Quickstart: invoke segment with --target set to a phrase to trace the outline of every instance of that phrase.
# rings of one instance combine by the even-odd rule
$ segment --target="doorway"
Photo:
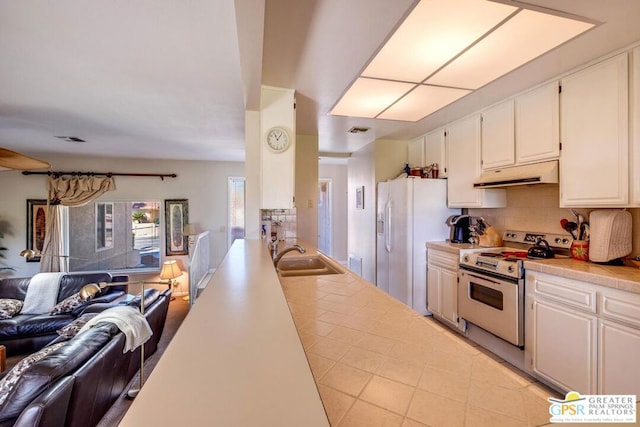
[[[331,202],[332,180],[330,179],[320,178],[319,183],[318,208],[318,249],[324,253],[330,256],[332,255],[332,211]]]
[[[228,236],[228,247],[231,247],[232,243],[238,238],[243,239],[245,236],[245,177],[229,177],[228,180]]]

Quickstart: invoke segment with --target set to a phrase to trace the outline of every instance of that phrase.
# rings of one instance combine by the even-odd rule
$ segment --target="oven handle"
[[[491,279],[491,278],[484,276],[480,276],[473,274],[469,272],[464,272],[467,274],[471,277],[481,280],[489,282],[497,285],[501,285],[502,283]]]

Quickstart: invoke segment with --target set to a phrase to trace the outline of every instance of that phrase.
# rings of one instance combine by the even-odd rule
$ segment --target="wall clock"
[[[288,148],[290,144],[290,140],[288,132],[284,128],[280,127],[273,127],[267,131],[265,143],[270,150],[277,153],[284,152]]]

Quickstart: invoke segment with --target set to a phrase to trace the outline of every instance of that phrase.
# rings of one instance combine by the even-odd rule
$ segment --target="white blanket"
[[[45,273],[36,273],[31,279],[26,294],[21,314],[41,314],[48,313],[56,304],[61,278],[66,273],[56,272],[49,272]]]
[[[118,306],[106,310],[100,313],[91,319],[80,329],[79,334],[100,323],[107,322],[113,323],[125,334],[125,346],[123,353],[134,350],[139,346],[145,343],[151,337],[153,333],[145,317],[136,308],[128,306]]]

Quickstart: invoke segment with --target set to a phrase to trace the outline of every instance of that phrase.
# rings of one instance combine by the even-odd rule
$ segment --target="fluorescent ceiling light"
[[[382,80],[363,78],[362,77],[357,79],[347,92],[333,109],[330,114],[337,115],[352,116],[370,118],[376,117],[380,113],[396,100],[413,88],[415,84]]]
[[[593,24],[529,10],[523,10],[445,67],[433,77],[428,79],[428,83],[458,87],[464,86],[469,88],[476,89],[515,69],[591,28]]]
[[[472,91],[469,90],[434,86],[420,85],[377,117],[383,119],[413,121],[417,121],[466,95]]]
[[[417,121],[462,97],[472,89],[477,89],[549,51],[593,27],[593,23],[521,8],[517,2],[513,5],[485,0],[422,0],[397,29],[331,111],[333,115],[412,121]]]
[[[374,58],[361,76],[413,82],[421,82],[517,10],[515,7],[483,0],[422,0],[416,7]]]

